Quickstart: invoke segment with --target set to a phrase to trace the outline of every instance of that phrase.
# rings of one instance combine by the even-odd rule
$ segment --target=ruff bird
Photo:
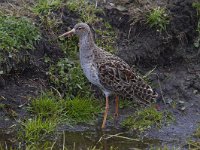
[[[138,97],[140,101],[150,103],[156,99],[158,95],[152,89],[141,77],[139,77],[137,73],[124,61],[120,58],[100,48],[95,44],[92,33],[89,26],[85,23],[77,23],[72,30],[65,33],[58,37],[69,36],[76,34],[79,38],[80,62],[83,71],[88,80],[93,84],[99,87],[103,92],[106,98],[106,104],[105,109],[102,126],[100,127],[105,128],[106,119],[108,114],[109,106],[109,97],[112,93],[116,95],[115,102],[115,117],[119,116],[118,115],[118,103],[120,95],[127,98],[132,99]]]

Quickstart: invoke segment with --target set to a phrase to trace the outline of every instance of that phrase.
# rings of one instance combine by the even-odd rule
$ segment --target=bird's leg
[[[104,115],[102,126],[103,129],[105,126],[106,121],[109,108],[108,96],[106,96],[106,103]]]
[[[114,118],[118,118],[119,114],[118,114],[119,100],[119,96],[116,96],[115,101],[115,109]]]

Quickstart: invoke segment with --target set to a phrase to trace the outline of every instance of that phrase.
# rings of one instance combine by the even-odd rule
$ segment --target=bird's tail
[[[158,94],[155,92],[156,91],[152,89],[150,85],[147,84],[144,80],[139,77],[138,76],[138,81],[134,86],[133,88],[134,90],[135,95],[141,100],[139,102],[146,104],[148,104],[156,102],[157,98],[158,98]]]

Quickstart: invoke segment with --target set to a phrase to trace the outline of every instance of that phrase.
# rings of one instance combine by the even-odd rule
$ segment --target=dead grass
[[[36,16],[31,12],[30,7],[32,7],[34,3],[34,0],[10,0],[12,1],[8,1],[0,3],[0,13],[2,13],[7,15],[19,17],[21,16],[25,16],[30,18],[34,18]]]

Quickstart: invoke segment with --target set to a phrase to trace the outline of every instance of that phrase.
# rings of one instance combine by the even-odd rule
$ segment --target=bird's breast
[[[90,82],[95,85],[99,86],[101,89],[101,86],[98,75],[98,72],[94,64],[90,62],[86,63],[81,63],[81,66],[85,75]]]

